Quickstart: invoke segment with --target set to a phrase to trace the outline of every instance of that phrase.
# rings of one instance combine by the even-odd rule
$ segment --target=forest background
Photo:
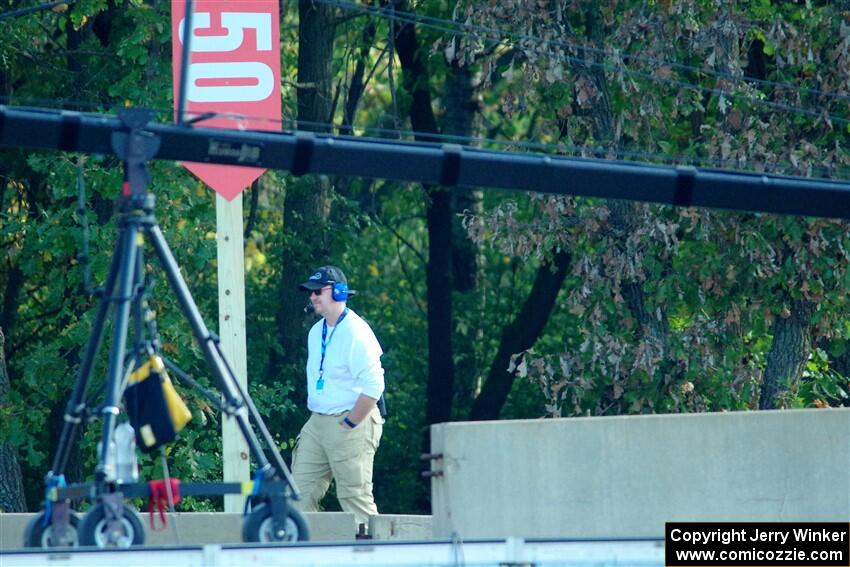
[[[428,513],[430,488],[419,477],[430,424],[448,421],[850,406],[850,221],[714,211],[476,188],[445,188],[360,178],[296,177],[269,171],[244,194],[249,390],[286,456],[306,415],[303,370],[308,317],[296,285],[318,265],[339,264],[359,293],[350,304],[371,323],[384,348],[389,416],[376,464],[375,493],[382,512]],[[283,128],[390,139],[449,142],[503,150],[765,172],[845,180],[850,179],[850,2],[771,0],[466,0],[280,1]],[[104,281],[116,233],[115,197],[122,181],[121,163],[112,157],[0,149],[0,354],[0,511],[38,510],[69,392],[94,315],[87,285]],[[159,121],[172,121],[170,2],[134,0],[82,0],[0,21],[0,103],[108,113],[125,106],[155,108]],[[150,164],[159,222],[207,322],[217,320],[215,194],[175,162]],[[172,476],[212,481],[221,477],[220,417],[201,395],[179,386],[195,418],[168,451]],[[210,383],[201,356],[162,278],[154,271],[151,293],[164,353],[203,383]],[[91,424],[73,449],[66,476],[71,482],[92,476],[98,428]],[[186,499],[184,509],[221,509],[221,499]],[[143,458],[142,477],[161,477],[160,462]],[[0,0],[0,14],[39,3]],[[76,203],[80,178],[88,195],[83,210]],[[88,242],[90,265],[79,259]]]

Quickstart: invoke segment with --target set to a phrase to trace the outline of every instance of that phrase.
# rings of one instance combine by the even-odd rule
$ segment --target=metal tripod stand
[[[253,502],[262,501],[244,520],[243,539],[250,541],[304,540],[308,538],[308,530],[301,515],[288,505],[288,500],[300,498],[292,476],[251,398],[237,380],[216,336],[206,326],[168,245],[154,217],[154,197],[148,190],[149,178],[145,163],[156,154],[160,140],[143,129],[152,116],[148,111],[128,110],[119,114],[127,130],[113,134],[112,146],[124,160],[125,180],[118,200],[119,234],[92,328],[74,386],[66,408],[65,421],[51,470],[46,477],[47,489],[46,510],[32,521],[25,534],[25,545],[45,547],[82,545],[123,546],[144,543],[144,531],[133,511],[123,505],[123,497],[150,496],[148,485],[138,483],[119,484],[107,474],[108,451],[116,426],[125,385],[128,333],[131,317],[136,318],[137,336],[141,331],[141,288],[143,284],[142,244],[146,239],[152,244],[170,285],[202,351],[208,367],[223,396],[222,412],[235,419],[257,465],[253,485],[246,488],[245,483],[188,483],[181,486],[182,495],[217,495],[235,493],[251,493]],[[94,483],[65,486],[63,474],[77,430],[89,411],[84,399],[96,357],[101,347],[105,326],[111,305],[114,305],[112,341],[108,357],[105,398],[99,411],[104,421]],[[71,498],[89,498],[96,504],[81,521],[69,510]],[[254,423],[271,454],[269,461],[249,420]]]

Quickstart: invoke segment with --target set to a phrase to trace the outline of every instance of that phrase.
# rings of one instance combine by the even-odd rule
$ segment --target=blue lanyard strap
[[[338,327],[348,313],[349,309],[345,308],[339,317],[329,337],[327,337],[327,320],[323,321],[321,349],[321,356],[319,370],[319,374],[320,380],[323,375],[323,367],[327,349]]]

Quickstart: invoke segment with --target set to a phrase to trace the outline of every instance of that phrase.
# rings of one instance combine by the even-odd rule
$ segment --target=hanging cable
[[[81,253],[77,255],[77,259],[83,267],[83,287],[85,295],[92,295],[93,291],[93,287],[91,281],[90,234],[86,206],[85,184],[84,177],[84,168],[85,158],[79,157],[77,163],[77,178],[78,206],[77,210],[82,228],[82,232]]]
[[[508,39],[566,48],[589,53],[596,53],[621,59],[625,58],[717,77],[736,82],[754,82],[775,88],[845,101],[850,100],[848,95],[826,92],[773,81],[767,81],[735,76],[734,75],[628,53],[623,54],[556,40],[543,39],[525,34],[517,34],[495,28],[418,15],[411,12],[390,11],[386,8],[359,5],[341,0],[316,0],[317,2],[386,19],[420,26],[451,34],[485,40],[495,43]],[[706,87],[686,81],[658,76],[653,73],[626,68],[623,64],[589,62],[582,58],[564,54],[555,57],[561,60],[613,72],[618,71],[653,82],[667,84],[680,89],[693,90],[717,96],[739,99],[775,110],[809,116],[813,118],[824,118],[839,124],[850,125],[850,119],[821,110],[810,110],[798,106],[756,98],[750,95],[711,87]],[[538,47],[526,47],[527,51],[551,58],[552,54]],[[197,121],[220,116],[210,114],[192,119]],[[481,33],[497,35],[497,38],[482,37]],[[63,101],[67,104],[76,104],[72,101]],[[167,112],[158,108],[157,112]]]
[[[193,10],[193,0],[186,0],[185,9],[183,31],[183,49],[181,55],[181,70],[179,80],[179,91],[177,118],[178,124],[184,124],[185,120],[185,110],[187,99],[187,90],[189,71],[189,66],[191,62],[191,53],[192,37],[194,34],[194,30],[192,26]]]
[[[689,82],[655,75],[653,73],[626,68],[623,64],[600,63],[569,55],[554,55],[538,47],[522,47],[526,51],[568,62],[612,72],[620,71],[631,76],[642,78],[652,82],[663,83],[684,89],[693,90],[713,95],[745,100],[751,103],[778,110],[819,118],[826,118],[833,122],[841,124],[850,124],[850,119],[822,111],[809,110],[798,106],[770,101],[731,91],[710,87],[705,87]],[[486,39],[494,44],[502,41],[505,36],[510,39],[540,43],[544,41],[538,38],[521,34],[512,35],[493,28],[482,28],[500,33],[500,38],[484,38],[468,31],[460,31],[474,26],[467,24],[460,24],[446,20],[439,21],[457,26],[460,30],[442,25],[428,23],[425,19],[410,12],[389,12],[385,9],[354,4],[340,0],[316,0],[317,2],[355,11],[371,14],[385,19],[399,21],[448,33],[480,39]],[[694,71],[705,74],[705,70],[694,67]],[[800,90],[796,87],[789,86],[791,90]],[[579,47],[579,49],[587,50],[591,48]],[[549,43],[555,40],[545,40]]]
[[[389,20],[401,21],[437,30],[478,39],[485,39],[473,32],[479,32],[483,34],[493,34],[489,41],[500,41],[505,38],[570,49],[583,53],[589,53],[622,59],[628,59],[662,67],[668,66],[674,69],[702,74],[736,82],[756,83],[760,85],[789,90],[804,94],[841,100],[850,101],[850,95],[822,91],[775,81],[738,76],[732,74],[660,59],[654,57],[629,53],[625,53],[588,46],[556,39],[546,39],[531,35],[511,32],[478,24],[460,23],[453,20],[420,15],[413,12],[400,12],[391,7],[379,7],[356,4],[345,0],[315,0],[316,2],[380,17]]]

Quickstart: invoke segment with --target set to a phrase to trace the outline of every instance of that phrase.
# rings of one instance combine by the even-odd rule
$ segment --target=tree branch
[[[470,414],[470,420],[497,420],[513,385],[515,374],[508,371],[511,355],[530,349],[540,336],[548,320],[563,282],[566,277],[571,258],[570,254],[562,251],[555,254],[551,262],[545,262],[539,267],[532,289],[519,313],[510,324],[504,328],[498,350],[480,394],[474,402]]]

